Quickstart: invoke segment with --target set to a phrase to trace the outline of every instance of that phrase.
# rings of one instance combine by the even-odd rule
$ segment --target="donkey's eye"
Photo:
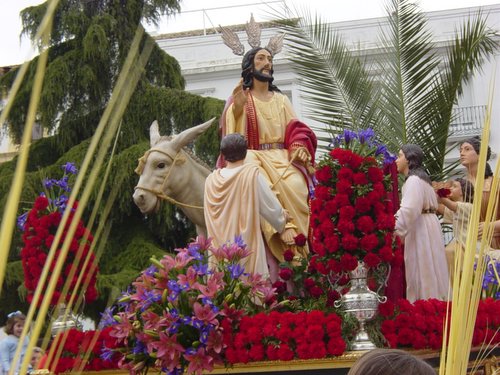
[[[166,164],[164,162],[160,162],[157,164],[157,168],[161,169],[165,168]]]

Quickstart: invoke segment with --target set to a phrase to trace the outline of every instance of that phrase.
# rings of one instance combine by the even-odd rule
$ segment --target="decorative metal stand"
[[[83,327],[71,310],[63,303],[55,307],[55,313],[56,317],[52,324],[51,333],[53,337],[59,333],[73,328],[80,329]]]
[[[377,347],[371,340],[365,329],[365,323],[374,317],[377,312],[379,303],[386,303],[387,297],[382,297],[368,288],[367,281],[367,275],[368,271],[363,262],[359,262],[357,267],[354,271],[350,272],[351,284],[350,290],[342,296],[340,300],[335,301],[335,307],[339,308],[342,306],[344,311],[357,319],[359,323],[359,329],[352,343],[352,350],[369,350]]]

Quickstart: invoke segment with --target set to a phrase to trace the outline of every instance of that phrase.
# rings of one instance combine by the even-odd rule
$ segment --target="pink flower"
[[[213,369],[213,358],[205,353],[205,349],[201,347],[193,354],[184,354],[184,358],[189,361],[189,364],[186,373],[190,374],[202,375],[204,369],[210,373]]]
[[[201,321],[205,322],[209,324],[218,325],[217,317],[217,313],[214,312],[211,306],[207,305],[202,306],[200,303],[196,302],[193,305],[193,311],[195,318]]]
[[[116,338],[119,340],[122,340],[126,345],[128,342],[128,337],[134,329],[132,324],[133,314],[127,314],[124,312],[117,313],[118,319],[118,323],[112,326],[112,330],[109,335]]]
[[[219,291],[223,289],[226,284],[223,280],[224,274],[223,272],[214,272],[208,280],[206,285],[200,284],[196,284],[196,288],[203,294],[197,297],[200,298],[204,296],[209,298],[213,298]]]
[[[178,343],[176,334],[170,336],[164,333],[165,332],[160,332],[158,341],[151,341],[148,345],[148,351],[157,350],[156,354],[158,359],[171,371],[179,366],[181,354],[185,352],[184,347]]]

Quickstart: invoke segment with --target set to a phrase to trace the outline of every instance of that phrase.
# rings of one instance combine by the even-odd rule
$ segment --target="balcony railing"
[[[485,104],[480,106],[460,107],[453,109],[453,121],[450,125],[450,138],[454,140],[472,136],[480,135],[483,128],[486,108]]]

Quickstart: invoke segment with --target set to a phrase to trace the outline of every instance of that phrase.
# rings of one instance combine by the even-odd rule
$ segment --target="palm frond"
[[[303,11],[298,17],[298,22],[289,22],[281,20],[280,25],[285,31],[288,44],[289,57],[294,69],[301,78],[302,92],[306,110],[306,116],[313,120],[329,126],[331,131],[337,133],[345,128],[354,129],[361,129],[373,126],[377,121],[377,108],[374,104],[377,100],[377,96],[373,90],[371,78],[360,59],[351,52],[343,41],[341,35],[331,28],[331,24],[323,22],[320,16],[316,15],[312,17],[307,11]]]
[[[386,142],[391,150],[396,150],[404,143],[417,143],[411,135],[413,128],[422,126],[421,118],[426,115],[422,111],[422,103],[426,100],[435,78],[439,61],[433,52],[432,36],[427,28],[425,18],[416,5],[408,0],[393,0],[387,9],[389,25],[387,30],[382,30],[381,38],[384,54],[378,63],[382,78],[379,82],[381,88],[383,105],[381,107],[387,125],[393,130],[390,138]]]

